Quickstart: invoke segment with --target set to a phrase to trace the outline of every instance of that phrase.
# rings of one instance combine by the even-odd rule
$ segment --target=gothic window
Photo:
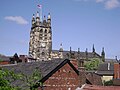
[[[42,52],[42,56],[46,55],[44,54],[46,53]]]
[[[45,40],[47,40],[47,37],[45,37]]]
[[[42,30],[41,28],[40,33],[43,33],[43,29]]]
[[[45,28],[45,33],[47,33],[47,30]]]

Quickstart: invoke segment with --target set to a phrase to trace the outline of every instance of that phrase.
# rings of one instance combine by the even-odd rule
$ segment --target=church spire
[[[78,48],[78,54],[80,54],[80,48]]]
[[[105,62],[105,56],[104,47],[102,48],[101,57],[103,62]]]
[[[36,19],[36,25],[39,26],[40,24],[40,19],[39,12],[37,10]]]
[[[63,49],[62,44],[61,42],[59,52],[63,52]]]
[[[51,16],[49,12],[47,19],[48,26],[51,27]]]
[[[32,22],[32,27],[34,27],[35,23],[35,15],[33,13]]]
[[[46,16],[44,15],[43,21],[43,25],[46,25]]]
[[[80,48],[78,48],[78,60],[80,60]]]
[[[72,50],[70,46],[69,57],[70,60],[72,56]]]
[[[62,43],[60,44],[59,55],[60,53],[59,58],[63,58],[63,52]]]
[[[32,19],[35,19],[35,16],[34,13]]]
[[[48,19],[51,19],[51,16],[49,12],[48,15]]]
[[[106,54],[105,53],[104,50],[104,46],[102,49],[102,55]]]
[[[91,52],[95,53],[94,43],[93,46],[92,50],[94,50]]]
[[[37,10],[36,18],[39,17],[39,12]]]
[[[72,50],[70,46],[70,55],[72,52]]]
[[[86,56],[86,60],[88,60],[88,51],[87,47],[85,52]]]

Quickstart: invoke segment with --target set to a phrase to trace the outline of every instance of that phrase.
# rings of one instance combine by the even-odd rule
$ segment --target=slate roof
[[[108,67],[108,63],[103,63],[98,66],[98,71],[108,71]],[[112,70],[113,72],[114,68],[114,64],[112,63],[110,63],[110,67],[109,70]]]
[[[96,73],[100,75],[113,75],[114,73],[114,64],[112,63],[110,63],[109,71],[108,68],[108,63],[103,63],[99,65],[98,68],[97,72]]]
[[[49,73],[51,73],[49,72],[56,68],[59,64],[60,64],[65,60],[59,60],[55,59],[57,60],[45,61],[32,62],[24,63],[20,63],[13,65],[5,66],[3,67],[9,69],[7,70],[12,70],[16,72],[14,73],[23,73],[27,75],[31,75],[35,69],[41,70],[40,71],[43,77],[44,77]]]
[[[94,58],[92,57],[97,58],[101,58],[101,56],[100,55],[96,53],[94,55],[92,52],[88,52],[88,58]],[[64,58],[68,58],[67,54],[71,53],[69,52],[71,51],[63,51],[63,56]],[[86,52],[80,52],[80,56],[81,58],[85,58],[86,56]],[[72,52],[75,56],[76,58],[78,54],[78,52],[77,51],[72,51]],[[53,53],[58,53],[60,51],[58,50],[52,50]]]
[[[86,74],[87,81],[88,79],[92,86],[93,85],[102,85],[102,83],[101,76],[98,75],[94,73],[90,73]]]
[[[67,63],[72,67],[74,71],[78,74],[78,72],[76,68],[72,65],[68,59],[64,60],[56,59],[57,60],[44,61],[34,62],[24,63],[20,63],[15,65],[11,65],[7,66],[9,65],[3,67],[3,68],[14,71],[16,73],[22,73],[20,74],[24,73],[23,74],[28,76],[32,75],[34,70],[36,69],[41,72],[42,77],[43,77],[40,81],[40,82],[44,82],[46,80],[54,73],[63,66]],[[25,86],[28,86],[25,84],[28,84],[21,81],[17,81],[12,83],[14,84],[12,85],[18,86],[24,88],[29,88]]]
[[[107,63],[112,63],[110,62],[116,63],[118,61],[116,59],[112,59],[106,58],[105,61]]]
[[[104,86],[94,85],[90,85],[86,84],[83,88],[82,90],[120,90],[120,86]],[[77,89],[80,90],[82,89]]]

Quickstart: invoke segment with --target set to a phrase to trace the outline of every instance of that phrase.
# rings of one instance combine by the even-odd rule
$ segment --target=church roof
[[[88,54],[88,58],[101,58],[101,56],[95,52],[96,53],[88,52],[87,56]],[[71,51],[63,51],[63,58],[68,58],[67,54],[71,53],[69,52]],[[80,57],[82,58],[86,58],[86,52],[80,52]],[[72,51],[72,53],[73,53],[76,58],[78,54],[78,52],[77,51]],[[60,51],[58,50],[52,50],[53,53],[58,53]]]

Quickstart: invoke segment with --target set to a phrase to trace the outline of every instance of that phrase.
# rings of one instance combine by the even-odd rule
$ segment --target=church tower
[[[39,13],[38,11],[35,18],[35,16],[33,13],[32,21],[32,25],[30,33],[30,37],[29,48],[29,56],[30,56],[36,59],[41,61],[46,60],[47,60],[51,57],[50,56],[52,49],[52,38],[51,23],[51,17],[49,12],[47,19],[46,19],[45,15],[42,22],[40,19],[41,19],[39,15]]]

